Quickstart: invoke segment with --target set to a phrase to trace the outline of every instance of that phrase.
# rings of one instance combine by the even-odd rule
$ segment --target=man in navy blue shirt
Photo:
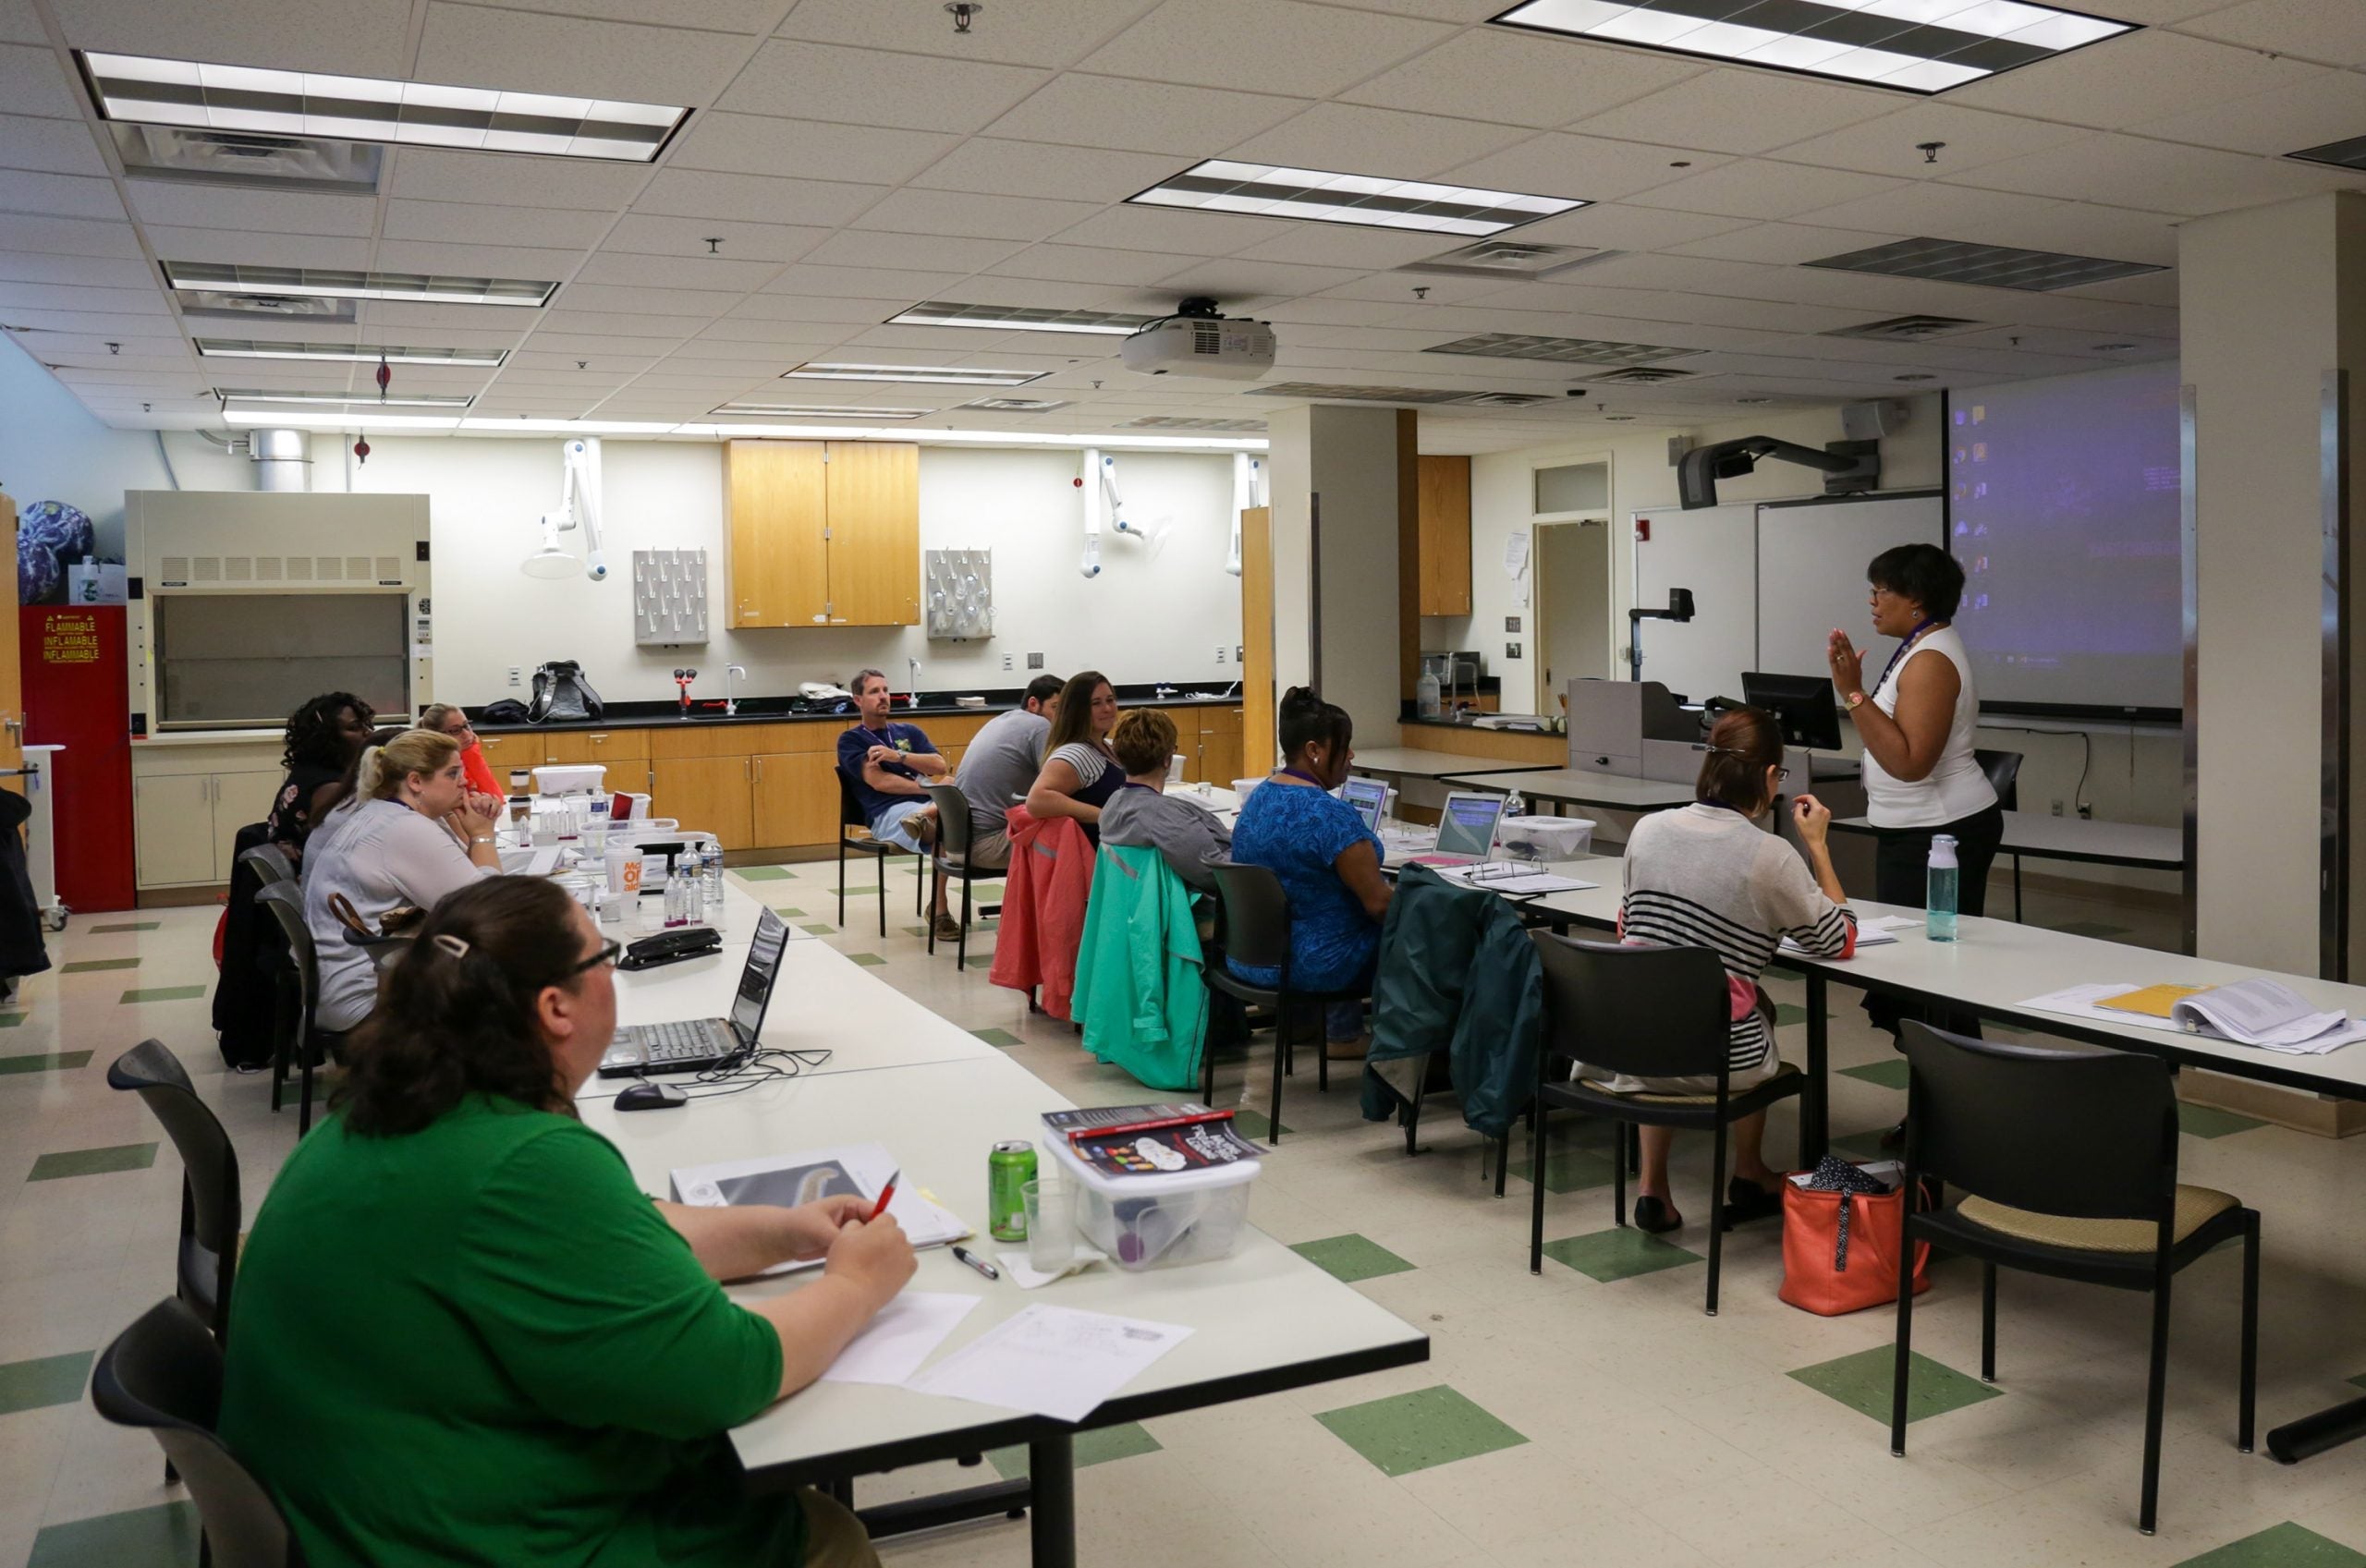
[[[949,772],[945,760],[919,725],[890,721],[891,697],[886,676],[875,668],[860,671],[851,687],[861,721],[840,735],[837,745],[837,767],[852,784],[853,792],[875,839],[923,855],[933,843],[936,828],[935,807],[925,793],[923,781],[942,781]],[[949,925],[942,880],[936,883],[933,919]]]

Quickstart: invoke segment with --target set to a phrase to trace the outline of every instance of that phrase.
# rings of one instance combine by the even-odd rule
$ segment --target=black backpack
[[[555,660],[539,666],[533,677],[531,701],[528,712],[529,722],[568,721],[599,721],[604,716],[604,704],[585,680],[579,662]]]

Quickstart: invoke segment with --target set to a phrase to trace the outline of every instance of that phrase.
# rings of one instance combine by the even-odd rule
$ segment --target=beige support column
[[[1406,616],[1401,601],[1412,585],[1399,560],[1414,500],[1413,415],[1395,408],[1311,406],[1279,411],[1269,418],[1275,691],[1313,680],[1326,699],[1348,710],[1364,746],[1392,744],[1404,684]]]

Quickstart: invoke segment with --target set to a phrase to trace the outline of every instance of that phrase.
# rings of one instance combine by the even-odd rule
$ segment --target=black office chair
[[[177,1294],[206,1320],[216,1339],[226,1340],[243,1209],[238,1156],[220,1121],[198,1095],[182,1064],[169,1049],[152,1038],[123,1052],[107,1069],[109,1088],[136,1092],[170,1137],[184,1165],[180,1231],[177,1255]]]
[[[319,973],[316,949],[304,915],[302,890],[297,882],[265,884],[256,894],[257,903],[269,909],[278,922],[287,941],[296,981],[295,995],[283,1020],[274,1059],[272,1105],[274,1112],[282,1108],[283,1093],[291,1054],[300,1067],[299,1139],[309,1132],[312,1106],[314,1072],[324,1051],[335,1051],[344,1039],[344,1032],[321,1028],[313,1018],[319,997]]]
[[[141,1316],[102,1352],[93,1367],[90,1398],[98,1414],[110,1424],[150,1430],[172,1466],[186,1480],[202,1523],[206,1550],[215,1568],[303,1568],[305,1560],[290,1526],[268,1490],[216,1435],[223,1379],[223,1350],[187,1303],[168,1297]]]
[[[297,881],[297,871],[286,854],[276,844],[264,843],[239,853],[237,857],[238,861],[251,866],[262,885]]]
[[[1793,1064],[1780,1064],[1774,1076],[1738,1093],[1730,1089],[1729,995],[1724,964],[1708,948],[1635,946],[1572,939],[1541,930],[1531,932],[1543,966],[1546,1018],[1536,1094],[1538,1123],[1532,1136],[1531,1272],[1542,1273],[1549,1111],[1556,1105],[1620,1122],[1620,1155],[1615,1161],[1615,1223],[1626,1227],[1629,1126],[1652,1125],[1712,1132],[1714,1143],[1705,1312],[1717,1315],[1726,1186],[1726,1128],[1731,1123],[1801,1093],[1808,1080]],[[1574,1075],[1561,1082],[1556,1064],[1583,1064],[1597,1074],[1653,1077],[1714,1076],[1717,1090],[1706,1095],[1620,1094]]]
[[[2079,1051],[1967,1039],[1907,1020],[1901,1040],[1910,1068],[1903,1176],[1909,1195],[1922,1177],[1935,1178],[1970,1195],[1952,1210],[1903,1210],[1900,1258],[1919,1240],[1982,1262],[1982,1379],[1994,1382],[1996,1269],[2006,1268],[2153,1294],[2140,1530],[2150,1536],[2155,1525],[2173,1276],[2218,1245],[2239,1236],[2243,1244],[2238,1448],[2253,1449],[2260,1216],[2223,1191],[2179,1184],[2177,1106],[2165,1063],[2133,1052]],[[1891,1441],[1893,1453],[1905,1453],[1912,1307],[1911,1270],[1901,1269]]]
[[[1369,986],[1335,991],[1311,991],[1295,989],[1289,980],[1290,919],[1287,896],[1271,869],[1226,860],[1209,861],[1218,890],[1218,932],[1202,969],[1205,985],[1246,1005],[1269,1009],[1273,1013],[1275,1041],[1268,1144],[1276,1145],[1281,1133],[1282,1080],[1294,1068],[1293,1015],[1313,1007],[1317,1016],[1318,1088],[1327,1089],[1327,1059],[1320,1020],[1323,1009],[1335,1003],[1369,999]],[[1232,974],[1227,959],[1279,971],[1274,986],[1257,986]],[[1203,1045],[1202,1087],[1205,1102],[1213,1103],[1213,1053]]]
[[[884,863],[889,856],[909,853],[870,833],[869,820],[863,812],[848,774],[842,768],[835,770],[839,787],[841,812],[837,849],[837,923],[843,930],[845,923],[847,853],[850,850],[873,857],[879,887],[879,933],[883,938],[887,934],[884,909]],[[924,913],[925,886],[916,888],[915,914]],[[861,837],[855,836],[849,829],[862,829]],[[925,885],[925,875],[918,880]]]
[[[2001,810],[2018,811],[2018,772],[2023,760],[2023,753],[1999,749],[1977,748],[1973,757],[1997,796]],[[2020,857],[2017,854],[2012,856],[2015,909],[2014,920],[2022,920],[2022,893],[2020,875]]]
[[[974,867],[969,862],[974,837],[970,804],[958,784],[931,784],[924,786],[937,808],[938,829],[932,859],[933,874],[960,882],[960,932],[956,943],[957,966],[966,967],[966,942],[973,913],[973,883],[979,880],[993,881],[1007,876],[1007,867]],[[929,919],[928,952],[933,955],[936,945],[935,921]],[[977,907],[978,915],[999,915],[1000,904]]]

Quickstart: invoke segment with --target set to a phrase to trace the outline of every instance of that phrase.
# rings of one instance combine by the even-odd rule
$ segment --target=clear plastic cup
[[[1021,1192],[1027,1218],[1029,1259],[1031,1267],[1041,1273],[1056,1273],[1067,1268],[1075,1256],[1076,1233],[1070,1188],[1067,1184],[1036,1179],[1022,1184]]]

